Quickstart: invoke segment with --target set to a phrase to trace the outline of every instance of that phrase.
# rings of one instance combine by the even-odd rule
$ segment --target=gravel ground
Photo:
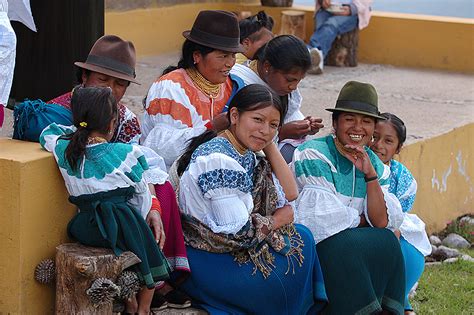
[[[326,67],[323,75],[309,75],[300,83],[299,87],[304,99],[301,111],[306,115],[322,117],[326,126],[318,135],[324,135],[331,131],[330,113],[323,109],[333,107],[339,92],[344,83],[350,80],[369,82],[376,87],[379,97],[379,106],[381,111],[389,111],[398,115],[404,120],[407,126],[407,142],[411,143],[418,140],[433,137],[447,132],[455,128],[474,122],[474,75],[418,69],[400,68],[385,65],[361,64],[356,68],[348,68]],[[137,78],[141,85],[131,84],[122,100],[128,107],[140,117],[143,111],[142,100],[150,85],[167,65],[176,64],[179,54],[175,53],[140,58],[137,64]],[[0,132],[0,136],[11,136],[12,130],[12,111],[7,110],[5,126]]]

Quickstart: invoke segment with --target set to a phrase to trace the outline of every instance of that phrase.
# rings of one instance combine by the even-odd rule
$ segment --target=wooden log
[[[67,243],[58,246],[56,256],[56,314],[112,314],[112,303],[106,304],[97,308],[92,305],[86,293],[96,278],[105,278],[115,281],[123,270],[135,264],[141,262],[139,258],[131,252],[125,252],[117,258],[111,249],[84,246],[78,243]]]
[[[239,21],[247,18],[251,16],[252,16],[252,12],[250,11],[241,11],[237,13],[237,17]]]
[[[332,66],[336,66],[341,67],[345,66],[354,67],[358,64],[357,58],[357,54],[359,37],[359,31],[357,27],[352,31],[348,32],[341,35],[337,36],[336,40],[334,41],[326,59],[326,64]]]
[[[281,22],[280,35],[293,35],[303,40],[304,42],[306,33],[305,28],[305,12],[301,11],[291,10],[286,10],[281,12]]]

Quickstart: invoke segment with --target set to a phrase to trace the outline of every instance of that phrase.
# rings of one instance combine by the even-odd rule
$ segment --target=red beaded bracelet
[[[162,211],[161,206],[158,199],[154,196],[152,196],[152,203],[150,211],[157,211],[160,215],[160,216],[162,215]]]

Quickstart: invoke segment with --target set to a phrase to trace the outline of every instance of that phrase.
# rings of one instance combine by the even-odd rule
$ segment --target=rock
[[[470,243],[465,239],[459,235],[454,233],[450,233],[447,237],[443,239],[442,244],[448,247],[455,248],[468,248],[470,247]]]
[[[465,254],[461,256],[461,259],[466,261],[473,262],[474,262],[474,258],[469,255]]]
[[[412,299],[413,299],[416,294],[416,289],[418,288],[418,284],[420,283],[416,282],[410,290],[409,294],[409,298]]]
[[[442,263],[438,261],[433,261],[435,262],[429,262],[425,263],[426,268],[427,267],[432,266],[441,265]]]
[[[472,225],[474,225],[474,218],[469,216],[465,216],[463,217],[458,221],[461,223]]]
[[[432,253],[436,251],[438,247],[435,245],[431,244],[432,252]]]
[[[429,238],[431,244],[437,246],[441,245],[441,240],[438,236],[434,235],[431,235]]]
[[[439,261],[444,261],[445,259],[457,257],[461,255],[459,251],[456,249],[454,249],[441,245],[431,254],[431,257]]]
[[[449,258],[444,260],[443,263],[453,263],[459,260],[459,258],[457,257],[452,257],[454,258]]]
[[[436,260],[436,259],[430,256],[426,256],[425,259],[425,263],[428,262],[435,262]]]

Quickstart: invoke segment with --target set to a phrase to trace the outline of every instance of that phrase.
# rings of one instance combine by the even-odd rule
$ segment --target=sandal
[[[186,308],[191,306],[191,300],[187,295],[176,289],[175,289],[171,291],[164,295],[164,299],[166,300],[169,307],[174,308],[181,309]]]
[[[151,303],[150,310],[153,312],[157,312],[161,310],[165,309],[168,307],[168,303],[166,299],[160,294],[159,293],[155,293],[153,296],[152,302]]]

